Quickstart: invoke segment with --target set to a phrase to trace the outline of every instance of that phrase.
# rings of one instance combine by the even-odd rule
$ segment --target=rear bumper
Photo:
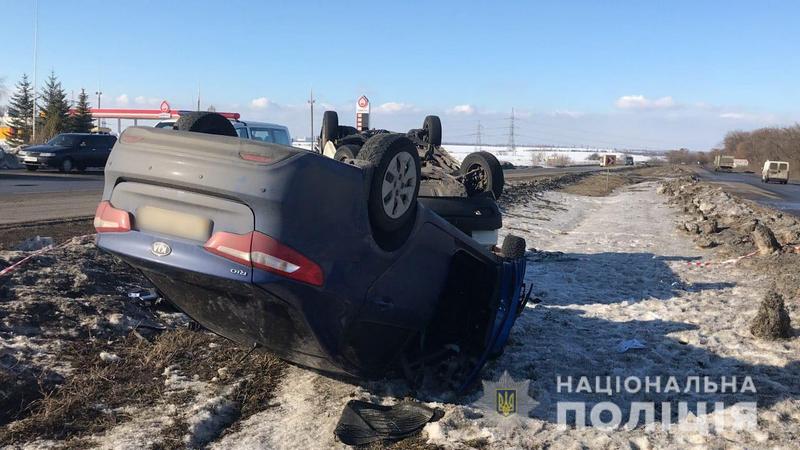
[[[257,346],[292,362],[323,371],[352,375],[354,369],[331,359],[324,350],[310,326],[292,299],[302,298],[327,305],[336,304],[336,299],[326,298],[325,291],[260,272],[259,277],[266,282],[261,285],[252,284],[249,273],[244,279],[228,260],[212,255],[192,244],[169,240],[173,251],[169,258],[162,258],[148,253],[152,237],[140,232],[132,231],[125,233],[98,234],[97,245],[115,255],[142,272],[172,304],[206,328],[245,347]],[[199,266],[197,261],[202,261],[202,272],[188,269]],[[249,267],[241,266],[242,270],[251,271]]]

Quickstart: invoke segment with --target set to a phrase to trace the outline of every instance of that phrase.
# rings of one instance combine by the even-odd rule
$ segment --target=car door
[[[90,165],[92,152],[93,143],[90,139],[90,136],[78,136],[74,144],[70,157],[74,166],[79,168],[83,167],[84,168]]]
[[[105,167],[106,163],[114,144],[116,141],[116,137],[108,135],[97,136],[99,143],[96,152],[96,160],[95,167]]]

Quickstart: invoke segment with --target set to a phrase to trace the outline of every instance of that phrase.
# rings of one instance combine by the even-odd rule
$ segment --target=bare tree
[[[800,123],[787,127],[773,127],[757,129],[749,132],[739,131],[734,131],[727,133],[723,141],[722,153],[748,159],[751,167],[759,168],[767,160],[779,160],[788,161],[792,167],[800,168]]]

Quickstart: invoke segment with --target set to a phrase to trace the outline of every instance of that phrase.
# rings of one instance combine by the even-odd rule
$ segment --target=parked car
[[[166,298],[205,327],[248,348],[262,348],[296,364],[328,373],[362,378],[381,377],[391,371],[419,375],[438,361],[457,362],[465,386],[475,379],[484,364],[501,353],[515,320],[525,305],[525,240],[509,235],[501,248],[483,246],[425,203],[417,201],[421,180],[421,162],[416,144],[403,133],[379,133],[369,137],[359,151],[359,159],[343,162],[301,149],[239,138],[229,121],[211,112],[178,121],[177,131],[140,127],[127,128],[116,145],[106,167],[105,190],[95,216],[98,246],[140,269]]]
[[[256,140],[258,141],[290,146],[291,144],[291,139],[289,131],[287,127],[282,125],[272,123],[249,121],[233,120],[231,122],[237,134],[240,138]],[[155,128],[162,128],[173,129],[178,119],[171,119],[159,122],[155,126]]]
[[[762,182],[767,183],[775,181],[779,183],[786,184],[788,183],[789,175],[789,163],[785,161],[778,161],[766,160],[762,169]]]
[[[70,172],[74,169],[82,171],[90,167],[104,167],[117,138],[111,135],[103,134],[75,133],[62,133],[53,138],[45,144],[29,146],[22,150],[18,151],[17,156],[21,163],[31,172],[43,168],[54,168],[66,173]]]

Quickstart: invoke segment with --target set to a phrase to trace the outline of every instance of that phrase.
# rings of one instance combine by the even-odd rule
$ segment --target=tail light
[[[114,208],[109,201],[103,201],[97,206],[94,222],[94,227],[98,233],[111,232],[127,232],[131,230],[131,226],[130,215],[127,211]]]
[[[269,236],[255,231],[244,235],[240,235],[226,232],[215,232],[203,247],[208,251],[241,264],[270,272],[292,279],[318,286],[322,286],[324,278],[321,268],[315,263],[296,251],[286,246]]]
[[[239,155],[241,159],[251,162],[266,164],[270,164],[270,163],[274,162],[275,158],[273,157],[257,153],[245,152],[240,152]]]

